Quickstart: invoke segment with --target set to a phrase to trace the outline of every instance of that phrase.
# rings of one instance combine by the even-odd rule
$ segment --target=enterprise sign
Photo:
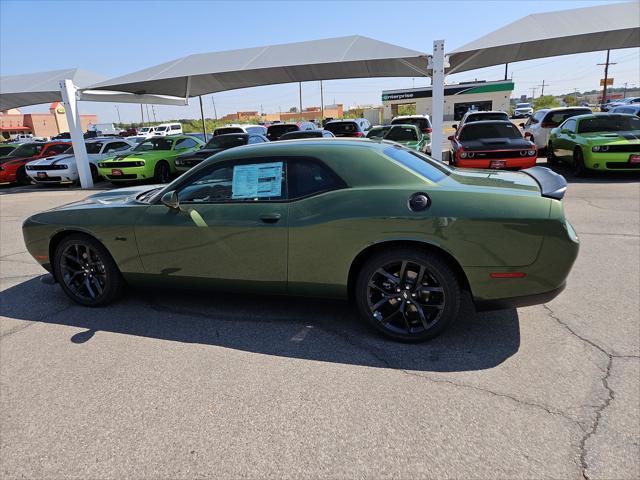
[[[508,81],[506,82],[490,82],[479,84],[465,85],[445,86],[444,92],[445,96],[495,92],[504,91],[512,91],[514,87],[513,82]],[[428,98],[432,97],[432,88],[410,91],[388,92],[382,92],[382,101],[407,100],[419,98]]]

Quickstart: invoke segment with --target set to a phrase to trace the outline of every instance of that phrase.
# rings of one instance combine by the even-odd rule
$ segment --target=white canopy
[[[126,75],[91,85],[91,90],[107,90],[140,94],[155,94],[186,98],[228,90],[264,85],[316,80],[370,77],[406,77],[427,76],[427,54],[361,36],[348,36],[336,38],[192,55]]]
[[[612,49],[632,48],[640,46],[640,1],[625,3],[607,4],[598,6],[534,14],[525,17],[465,45],[448,54],[450,66],[446,74],[451,74],[495,65],[539,58]]]
[[[81,88],[105,79],[104,76],[91,72],[75,68],[0,77],[0,111],[26,106],[62,101],[60,82],[66,79],[72,80],[74,84]]]

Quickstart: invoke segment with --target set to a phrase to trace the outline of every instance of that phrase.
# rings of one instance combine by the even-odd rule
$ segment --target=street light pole
[[[206,140],[206,133],[205,120],[203,108],[202,97],[200,94],[199,99],[201,114],[202,126],[205,142]]]

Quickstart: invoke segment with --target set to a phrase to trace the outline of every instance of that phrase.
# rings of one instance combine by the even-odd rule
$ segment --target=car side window
[[[112,142],[108,144],[105,146],[103,153],[107,153],[111,152],[118,151],[130,148],[131,146],[125,142]]]
[[[177,141],[175,147],[176,150],[181,149],[185,149],[195,147],[197,144],[197,142],[191,138],[184,138]]]
[[[287,186],[290,199],[300,198],[342,188],[347,188],[345,182],[339,177],[334,172],[321,162],[313,159],[295,159],[288,162],[287,167]]]
[[[564,125],[563,129],[568,131],[572,133],[575,133],[576,129],[576,121],[574,120],[568,120]]]
[[[255,135],[251,135],[248,140],[248,144],[250,144],[263,143],[264,141],[261,136]]]
[[[242,203],[280,200],[284,199],[284,162],[280,161],[273,162],[254,163],[242,162],[231,162],[223,164],[214,164],[202,170],[185,184],[178,189],[178,200],[182,203]]]
[[[62,153],[69,148],[69,145],[65,145],[57,144],[59,145],[54,145],[48,148],[46,152],[48,154],[53,154],[57,155]]]

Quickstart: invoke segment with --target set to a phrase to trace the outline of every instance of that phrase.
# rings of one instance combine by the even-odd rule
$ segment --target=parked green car
[[[204,146],[204,142],[197,138],[187,135],[176,135],[178,136],[153,137],[141,143],[129,152],[125,154],[106,159],[98,163],[99,174],[113,183],[146,180],[152,180],[157,183],[167,183],[177,171],[175,165],[175,158],[179,155],[196,151]]]
[[[572,165],[575,175],[580,176],[591,170],[640,171],[640,118],[633,115],[623,114],[598,113],[572,117],[563,122],[560,126],[551,131],[548,144],[548,161],[552,164],[562,161]]]
[[[22,225],[27,250],[45,268],[52,272],[66,294],[77,303],[94,307],[112,302],[130,284],[241,291],[247,303],[255,292],[353,299],[365,321],[386,335],[399,340],[423,340],[435,336],[455,319],[466,291],[481,309],[509,308],[546,302],[560,293],[578,252],[578,238],[564,215],[561,201],[567,184],[563,177],[542,166],[515,172],[453,169],[420,153],[389,142],[321,138],[241,146],[218,153],[165,186],[141,186],[97,193],[84,200],[30,216]]]
[[[367,138],[373,139],[378,138],[393,141],[413,150],[426,153],[429,145],[430,139],[427,135],[423,134],[417,126],[406,124],[393,125],[372,127],[367,134]]]
[[[19,144],[9,143],[4,143],[0,144],[0,157],[2,157],[8,155],[19,146]]]

